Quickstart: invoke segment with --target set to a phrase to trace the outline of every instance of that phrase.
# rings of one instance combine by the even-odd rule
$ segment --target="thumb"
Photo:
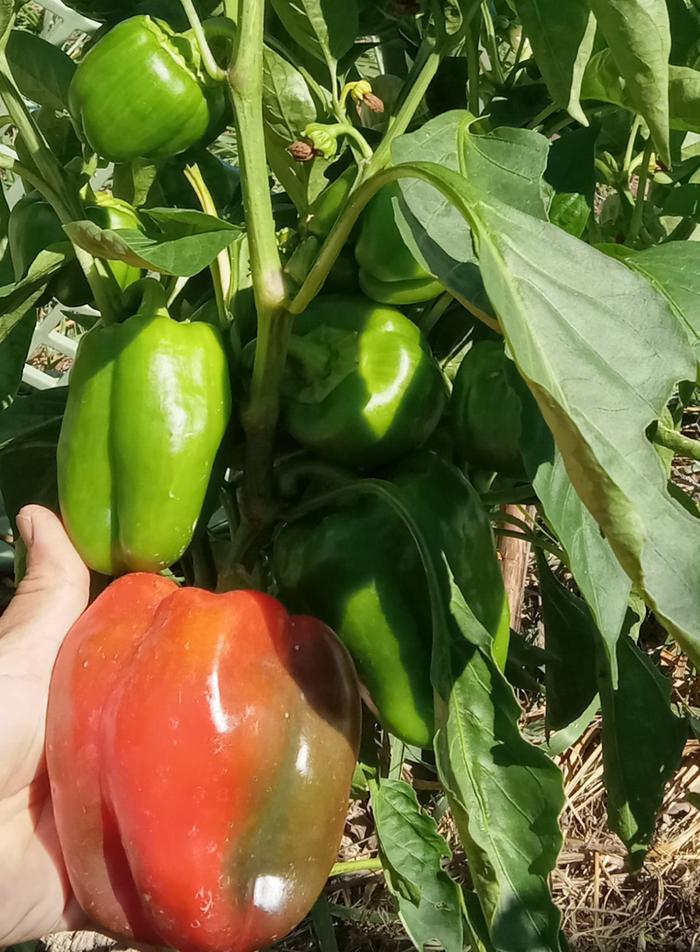
[[[30,648],[29,641],[40,643],[42,656],[50,656],[51,664],[66,632],[86,607],[89,593],[89,573],[68,538],[60,521],[54,513],[40,506],[30,505],[23,508],[17,516],[17,526],[27,550],[27,571],[18,588],[15,596],[0,620],[0,638],[4,636],[21,637],[25,647]]]

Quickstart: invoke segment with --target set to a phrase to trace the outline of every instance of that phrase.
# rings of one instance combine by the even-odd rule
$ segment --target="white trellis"
[[[78,342],[57,330],[66,317],[63,307],[57,304],[36,324],[22,378],[24,383],[37,389],[48,389],[66,382],[69,371],[53,376],[34,366],[29,362],[43,346],[69,358],[74,358]],[[59,0],[43,0],[42,5],[48,14],[44,18],[41,37],[58,46],[63,45],[70,36],[77,32],[92,33],[99,27],[98,23],[80,15],[66,6]],[[11,208],[24,194],[21,182],[17,181],[5,192],[8,203]],[[112,167],[99,170],[93,180],[93,186],[98,189],[111,177]],[[95,315],[94,309],[86,308],[75,309],[80,313]],[[4,152],[16,157],[9,147],[0,146]]]

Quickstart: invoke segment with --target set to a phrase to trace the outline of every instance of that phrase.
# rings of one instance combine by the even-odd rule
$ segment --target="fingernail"
[[[29,513],[28,513],[21,509],[16,518],[17,527],[24,543],[27,549],[29,549],[33,543],[34,529],[32,519]]]

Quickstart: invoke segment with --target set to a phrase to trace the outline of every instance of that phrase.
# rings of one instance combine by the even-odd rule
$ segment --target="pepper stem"
[[[291,327],[291,317],[286,309],[286,291],[283,271],[277,244],[268,178],[262,107],[263,79],[263,46],[265,7],[264,0],[245,0],[238,8],[239,20],[232,61],[228,76],[238,141],[244,205],[248,229],[252,280],[258,318],[258,328],[250,400],[242,418],[247,438],[243,488],[246,513],[254,523],[265,524],[274,517],[272,465],[275,432],[279,411],[280,390]]]
[[[208,44],[205,32],[192,0],[179,0],[186,15],[200,54],[202,63],[207,74],[213,81],[222,83],[226,80],[226,73],[217,63]]]

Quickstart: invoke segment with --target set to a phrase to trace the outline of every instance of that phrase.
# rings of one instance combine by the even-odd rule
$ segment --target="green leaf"
[[[552,572],[544,555],[538,549],[537,558],[540,592],[545,633],[545,649],[553,656],[546,662],[546,727],[548,731],[558,731],[570,725],[588,710],[597,693],[595,653],[598,634],[591,616],[583,601],[562,585]]]
[[[595,33],[595,23],[588,0],[569,0],[565,3],[555,0],[516,0],[516,8],[535,55],[538,66],[555,103],[569,112],[572,117],[587,127],[588,121],[580,105],[580,91],[584,70],[592,52]]]
[[[669,630],[695,662],[700,661],[700,565],[693,555],[700,543],[700,531],[695,521],[669,496],[659,459],[645,435],[648,425],[660,416],[677,381],[695,379],[695,364],[686,336],[664,298],[642,277],[581,242],[514,209],[481,201],[471,221],[479,236],[480,263],[486,289],[498,313],[519,371],[534,395],[553,434],[575,491],[596,519],[628,575]]]
[[[34,307],[30,307],[6,336],[0,348],[0,407],[5,407],[12,399],[19,388],[33,333],[36,326],[36,311]]]
[[[475,135],[468,130],[473,118],[468,112],[455,110],[437,117],[415,132],[400,137],[391,145],[394,162],[429,161],[456,171],[464,164],[464,174],[471,181],[482,183],[485,190],[491,190],[538,217],[546,218],[546,211],[542,185],[549,147],[546,138],[530,130],[502,128],[485,135]],[[403,235],[416,254],[458,299],[475,303],[485,311],[492,310],[484,296],[470,231],[459,211],[425,182],[404,180],[400,184],[409,212],[399,224]]]
[[[309,165],[295,161],[287,150],[289,145],[300,138],[305,127],[317,119],[317,110],[306,80],[296,68],[272,49],[265,47],[263,55],[263,110],[268,159],[275,175],[298,209],[305,209],[307,202],[307,186],[309,175]]]
[[[421,952],[426,944],[437,942],[447,952],[461,952],[464,948],[461,889],[442,867],[442,861],[452,858],[450,847],[438,832],[435,820],[420,809],[415,792],[412,787],[400,780],[384,780],[370,784],[373,811],[387,884],[398,903],[400,918],[414,946]]]
[[[13,18],[15,4],[13,0],[0,0],[0,37],[4,36]]]
[[[333,923],[328,902],[326,898],[322,894],[313,906],[310,914],[315,932],[321,952],[338,952],[338,947],[335,935]]]
[[[626,91],[634,108],[645,120],[650,130],[658,153],[665,164],[670,165],[669,120],[669,60],[671,45],[669,18],[665,0],[590,0],[590,4],[620,72],[626,83]]]
[[[6,49],[6,55],[15,83],[24,97],[40,105],[59,110],[67,108],[68,98],[68,89],[76,67],[71,58],[58,47],[32,33],[21,30],[12,30],[9,36]]]
[[[700,71],[687,67],[669,66],[669,98],[670,127],[674,130],[700,133]],[[593,56],[585,72],[581,95],[583,99],[593,99],[612,103],[633,111],[636,108],[628,86],[618,72],[610,51],[603,50]]]
[[[631,587],[631,583],[593,517],[576,493],[567,473],[561,454],[557,451],[553,439],[534,398],[521,377],[511,370],[511,383],[519,393],[523,420],[521,450],[526,467],[549,524],[553,529],[567,557],[567,563],[603,637],[613,678],[616,684],[616,644],[624,620]]]
[[[41,504],[58,512],[58,499],[56,465],[56,451],[60,425],[53,422],[48,424],[40,430],[26,437],[13,440],[0,451],[0,491],[5,503],[5,509],[13,524],[17,513],[23,506],[29,503]],[[10,412],[11,408],[2,414]]]
[[[634,252],[625,255],[622,259],[627,266],[642,274],[667,297],[675,314],[679,319],[688,336],[697,358],[700,362],[700,244],[690,241],[682,241],[658,245],[640,252]]]
[[[12,405],[0,414],[0,452],[8,447],[13,441],[26,440],[40,433],[46,428],[61,422],[67,397],[67,387],[57,387],[46,390],[36,390],[15,400]]]
[[[359,16],[357,0],[343,0],[342,4],[334,0],[272,0],[273,8],[289,35],[306,50],[330,66],[348,52],[353,45],[359,28]]]
[[[454,638],[434,656],[434,684],[445,703],[444,722],[436,737],[435,750],[439,774],[443,782],[469,863],[471,875],[495,949],[511,952],[559,949],[559,914],[552,902],[546,880],[555,865],[562,840],[557,821],[564,802],[561,774],[545,753],[526,742],[518,731],[519,708],[510,688],[490,657],[467,641]]]
[[[15,328],[25,317],[29,309],[33,308],[46,291],[49,280],[65,262],[65,256],[60,253],[45,251],[40,253],[32,264],[28,275],[19,282],[0,288],[0,345],[4,345]]]
[[[671,683],[636,645],[627,632],[636,619],[630,611],[627,621],[627,630],[618,642],[617,655],[619,678],[617,689],[613,688],[606,665],[602,665],[599,686],[603,718],[603,752],[604,774],[608,803],[608,823],[621,839],[629,852],[632,869],[639,869],[653,837],[656,817],[662,801],[665,785],[678,768],[688,731],[686,721],[673,713],[670,703]]]
[[[196,274],[206,267],[241,233],[241,229],[214,216],[191,210],[155,208],[141,211],[144,230],[130,229],[104,230],[87,220],[65,224],[64,229],[72,241],[92,254],[110,260],[122,260],[137,267],[150,269],[161,273],[186,277]]]

